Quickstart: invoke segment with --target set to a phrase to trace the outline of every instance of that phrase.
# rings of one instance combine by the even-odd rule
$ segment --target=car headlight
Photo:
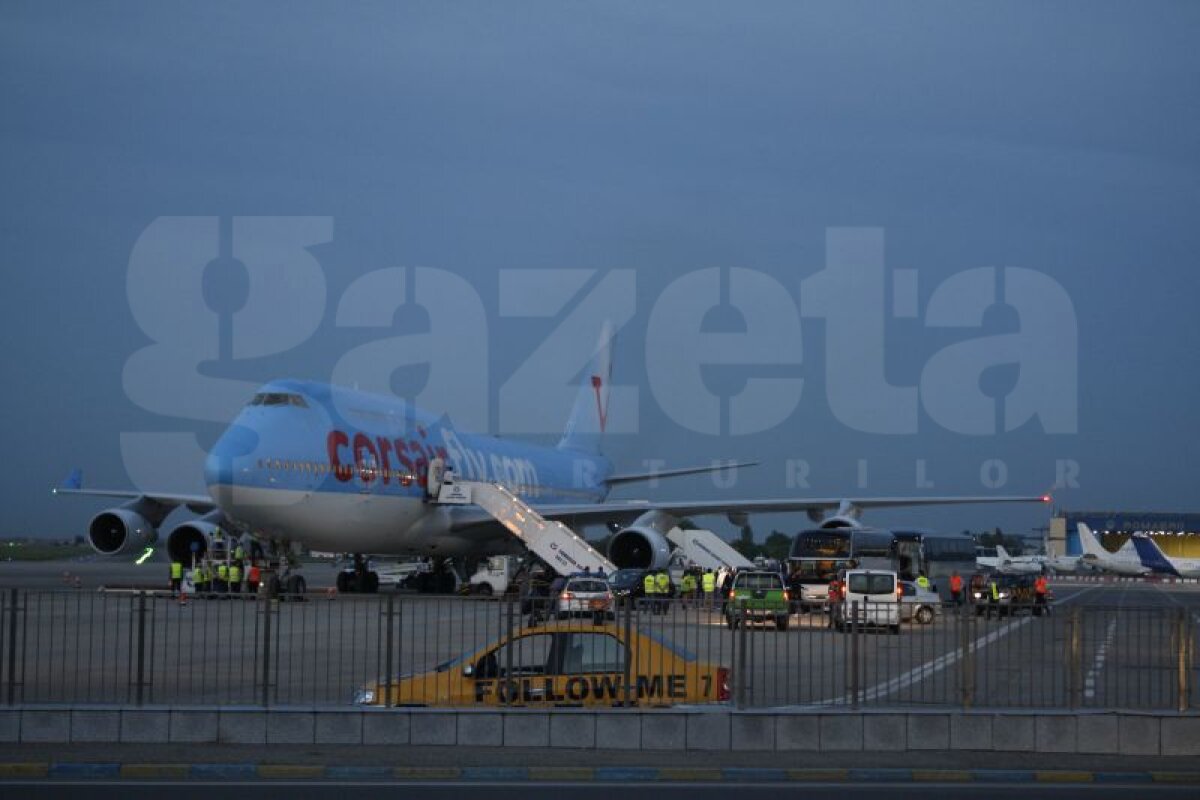
[[[375,689],[369,689],[363,688],[356,691],[353,697],[352,703],[359,705],[374,704],[376,697]]]
[[[1010,595],[1006,592],[1000,592],[998,595],[999,599],[1004,599],[1008,597]]]

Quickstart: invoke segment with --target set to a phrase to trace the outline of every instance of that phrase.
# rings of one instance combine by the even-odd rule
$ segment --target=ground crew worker
[[[693,599],[696,591],[696,580],[694,574],[686,572],[681,581],[681,590],[683,598]]]
[[[193,582],[195,589],[197,595],[204,595],[208,590],[208,580],[204,563],[202,560],[193,570]]]
[[[1039,575],[1034,582],[1036,613],[1050,613],[1047,602],[1048,588],[1048,581],[1044,575]]]
[[[666,570],[660,570],[655,579],[656,583],[656,595],[658,604],[659,612],[665,614],[668,609],[668,601],[671,591],[671,582]]]
[[[217,568],[216,573],[216,592],[223,593],[228,590],[228,582],[229,578],[228,567],[226,563],[222,562]]]
[[[924,572],[921,572],[916,581],[917,586],[924,590],[930,590],[931,584],[928,578]]]
[[[173,560],[170,565],[170,585],[173,596],[178,596],[181,589],[183,573],[183,566],[181,562]]]
[[[963,579],[955,570],[950,577],[950,590],[952,602],[956,605],[961,605],[963,598]]]
[[[701,578],[701,587],[704,595],[705,605],[711,608],[713,604],[713,598],[716,587],[716,574],[710,569],[704,572]]]
[[[261,571],[257,562],[252,562],[251,566],[248,571],[247,580],[248,591],[253,594],[258,593],[261,576]]]
[[[840,609],[839,608],[842,601],[842,586],[839,577],[835,576],[831,581],[828,588],[827,596],[829,619],[829,627],[833,627],[835,623],[835,618]]]
[[[234,561],[229,567],[229,588],[232,593],[237,594],[241,594],[242,566],[240,561]]]
[[[999,588],[997,579],[993,576],[989,581],[988,588],[989,596],[989,600],[987,612],[987,618],[991,617],[994,608],[998,617],[999,615]]]
[[[244,549],[239,541],[237,546],[234,551],[234,559],[239,562],[244,561],[245,555]]]
[[[652,572],[647,572],[643,579],[643,593],[649,610],[652,614],[656,610],[655,601],[655,595],[657,591],[657,583],[655,574]]]

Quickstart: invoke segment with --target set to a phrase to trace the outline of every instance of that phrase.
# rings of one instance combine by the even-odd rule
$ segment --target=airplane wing
[[[132,500],[144,499],[167,508],[174,508],[178,506],[185,506],[194,513],[203,514],[213,510],[217,507],[212,498],[206,495],[193,495],[153,492],[141,492],[130,490],[86,489],[82,487],[82,477],[79,469],[72,471],[62,485],[51,490],[54,495],[71,495],[105,497]]]
[[[708,465],[669,469],[636,473],[621,473],[609,476],[604,482],[610,486],[624,483],[656,481],[660,479],[723,471],[747,467],[756,466],[759,462],[737,462],[720,465]]]
[[[727,515],[732,516],[755,513],[771,513],[837,511],[841,513],[854,513],[868,509],[922,506],[991,503],[1042,503],[1050,501],[1046,496],[896,497],[850,499],[842,498],[788,498],[749,500],[729,500],[665,501],[631,500],[588,504],[532,505],[544,518],[577,524],[598,523],[627,523],[649,510],[658,510],[677,516]],[[453,530],[462,530],[479,525],[494,524],[494,519],[481,509],[473,507],[455,508]]]

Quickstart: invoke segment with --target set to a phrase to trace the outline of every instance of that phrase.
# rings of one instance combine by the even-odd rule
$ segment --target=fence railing
[[[277,600],[249,597],[180,600],[158,593],[114,594],[12,590],[0,591],[0,703],[109,704],[342,705],[351,703],[358,689],[382,682],[377,700],[393,706],[425,703],[443,686],[466,678],[471,658],[505,637],[518,638],[517,659],[546,658],[544,640],[519,637],[548,629],[540,621],[547,610],[514,600],[390,594]],[[730,670],[730,702],[741,708],[931,706],[945,707],[1200,710],[1194,654],[1197,620],[1187,609],[1065,605],[1043,614],[1036,606],[943,606],[928,624],[904,618],[893,633],[896,603],[787,614],[785,629],[775,618],[711,599],[622,602],[613,611],[610,631],[627,642],[634,630],[686,657]],[[625,664],[606,678],[621,686],[663,685],[668,668],[614,645]],[[517,706],[573,699],[513,693],[499,701]],[[386,676],[430,674],[422,688],[383,680]],[[639,703],[638,691],[609,692],[614,705]],[[512,670],[510,647],[500,665]]]

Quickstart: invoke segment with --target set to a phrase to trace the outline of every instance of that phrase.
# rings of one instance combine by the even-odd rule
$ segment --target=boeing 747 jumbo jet
[[[1166,555],[1155,541],[1147,534],[1138,532],[1133,534],[1131,538],[1136,551],[1143,565],[1156,573],[1185,578],[1195,578],[1200,577],[1200,559],[1171,557]]]
[[[122,505],[99,512],[89,523],[88,539],[95,550],[108,556],[136,552],[155,542],[166,517],[180,505],[201,516],[175,525],[165,535],[169,558],[187,563],[212,548],[219,527],[228,535],[246,536],[277,551],[291,546],[368,555],[396,554],[469,559],[532,549],[561,571],[585,566],[661,568],[669,563],[677,517],[722,514],[738,520],[748,513],[803,511],[824,527],[855,527],[863,509],[958,503],[1047,502],[1049,497],[805,498],[671,501],[605,500],[612,488],[618,485],[727,468],[702,466],[643,473],[620,473],[600,451],[607,419],[612,330],[605,326],[557,447],[544,447],[456,430],[448,419],[431,415],[398,398],[374,395],[314,382],[284,379],[266,384],[252,398],[212,448],[204,467],[208,496],[82,488],[78,470],[57,493],[121,498]],[[600,523],[615,531],[605,559],[567,527]]]

